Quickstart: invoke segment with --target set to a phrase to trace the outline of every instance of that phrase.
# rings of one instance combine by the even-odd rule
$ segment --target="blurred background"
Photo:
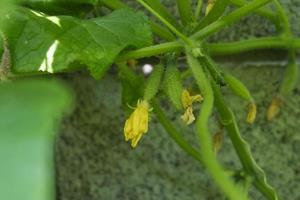
[[[57,189],[57,199],[64,200],[78,200],[87,199],[92,200],[105,199],[109,200],[120,199],[143,199],[150,200],[154,199],[187,200],[218,200],[225,199],[210,179],[205,170],[194,160],[186,155],[169,137],[153,116],[151,121],[150,132],[142,140],[137,149],[132,150],[123,138],[123,125],[125,118],[121,110],[121,87],[115,75],[112,71],[99,81],[94,80],[84,73],[80,73],[66,76],[65,79],[76,89],[77,105],[75,111],[71,117],[64,120],[56,145]],[[231,95],[230,91],[225,91],[228,101],[236,113],[242,134],[250,144],[254,157],[267,174],[270,184],[276,188],[281,198],[295,200],[300,199],[300,161],[299,157],[300,147],[299,122],[300,112],[300,86],[295,90],[291,96],[287,98],[281,114],[278,118],[271,122],[266,121],[266,110],[272,99],[277,94],[283,77],[286,60],[286,53],[279,51],[259,51],[244,54],[215,58],[224,70],[230,71],[246,84],[254,96],[258,105],[258,119],[252,127],[245,122],[245,111],[246,104],[239,99]],[[243,19],[239,22],[212,36],[210,41],[233,41],[255,37],[275,35],[275,28],[268,20],[256,15],[252,15]],[[281,0],[289,15],[295,35],[300,36],[300,0]],[[226,166],[236,169],[241,168],[230,142],[227,138],[218,157]],[[192,127],[188,130],[184,128],[180,119],[180,113],[176,113],[166,106],[170,116],[181,129],[184,136],[192,142],[195,141]],[[173,9],[173,13],[177,13],[173,0],[165,1],[169,9]],[[259,200],[265,199],[253,189],[251,193],[253,199]],[[217,127],[211,127],[213,131]],[[142,60],[140,67],[144,64]]]
[[[139,146],[134,150],[124,141],[123,128],[125,117],[121,103],[121,85],[114,68],[100,80],[95,80],[85,71],[69,74],[55,75],[55,77],[30,80],[24,85],[7,83],[0,87],[0,159],[0,191],[1,199],[12,200],[6,197],[16,194],[14,199],[31,200],[51,199],[62,200],[134,200],[138,199],[149,200],[220,200],[225,199],[208,175],[204,168],[182,151],[177,145],[165,132],[154,116],[151,120],[150,131],[141,141]],[[266,121],[266,110],[273,97],[277,94],[282,80],[287,59],[283,51],[260,51],[224,57],[214,57],[225,71],[229,71],[245,83],[256,100],[258,107],[257,121],[251,126],[245,122],[245,103],[225,90],[226,98],[236,114],[243,135],[249,143],[254,156],[258,163],[265,171],[271,185],[275,186],[281,199],[300,200],[300,161],[299,157],[300,147],[300,85],[287,99],[280,116],[271,122]],[[255,37],[275,35],[275,27],[268,21],[256,15],[252,15],[212,36],[210,41],[233,41]],[[287,11],[295,34],[300,37],[300,0],[281,0]],[[226,138],[218,157],[227,168],[237,169],[241,167],[229,140]],[[195,140],[192,126],[187,130],[179,118],[181,114],[166,106],[168,114],[181,130],[184,135],[192,144]],[[252,199],[260,200],[265,199],[253,189],[251,193]],[[166,5],[176,13],[173,0],[165,0]],[[140,67],[147,63],[152,64],[152,59],[139,62]],[[42,133],[42,137],[34,137],[35,133]],[[19,137],[25,134],[31,137]],[[212,125],[211,130],[218,129]]]

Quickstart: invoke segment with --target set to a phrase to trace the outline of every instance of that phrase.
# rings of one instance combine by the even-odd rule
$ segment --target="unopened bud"
[[[220,150],[222,146],[223,142],[224,134],[222,130],[218,131],[218,132],[214,134],[213,139],[213,149],[216,156],[217,154]]]
[[[215,4],[215,1],[217,0],[208,0],[208,3],[205,11],[205,15],[206,17],[213,8]]]
[[[128,66],[132,67],[136,67],[138,63],[139,62],[135,59],[131,59],[127,60],[127,62]]]
[[[256,118],[257,111],[257,107],[255,103],[253,102],[251,102],[248,106],[248,113],[246,121],[250,124],[253,124]]]
[[[275,97],[272,101],[267,111],[267,120],[270,121],[274,119],[280,112],[280,109],[282,105],[282,98],[280,97]]]

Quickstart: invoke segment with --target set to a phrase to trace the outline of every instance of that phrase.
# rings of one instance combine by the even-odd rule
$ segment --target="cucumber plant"
[[[260,49],[282,49],[287,51],[289,55],[285,77],[279,92],[268,109],[267,118],[271,121],[279,112],[285,96],[290,95],[299,77],[299,67],[296,61],[297,50],[300,49],[300,39],[293,35],[288,18],[279,0],[212,0],[204,1],[180,0],[174,1],[178,9],[179,16],[172,15],[160,0],[134,0],[138,6],[131,7],[127,2],[119,0],[52,0],[48,1],[38,0],[19,0],[1,12],[2,16],[0,23],[1,31],[1,48],[2,58],[0,74],[1,80],[17,79],[21,76],[60,73],[66,73],[87,68],[93,77],[100,79],[114,63],[117,67],[123,88],[122,101],[128,117],[124,126],[124,136],[126,141],[131,141],[131,147],[136,148],[143,135],[147,134],[150,117],[153,112],[169,135],[186,153],[204,165],[214,181],[227,198],[233,200],[245,200],[249,198],[249,188],[252,184],[269,200],[279,199],[275,189],[267,182],[266,175],[253,158],[250,148],[240,133],[238,123],[233,112],[223,97],[222,88],[229,87],[233,93],[249,103],[249,111],[246,119],[251,125],[254,121],[256,114],[255,100],[245,85],[231,74],[223,72],[213,59],[214,55],[226,55]],[[245,16],[254,13],[266,18],[276,26],[278,35],[224,43],[210,43],[207,39],[211,35],[236,22]],[[214,151],[220,142],[216,143],[209,130],[208,123],[214,108],[216,108],[221,126],[225,129],[242,164],[242,168],[238,173],[242,181],[236,182],[233,174],[227,173],[217,159]],[[186,125],[195,126],[195,133],[199,139],[199,148],[189,144],[167,116],[160,101],[162,96],[166,96],[173,107],[182,113],[181,117]],[[155,56],[159,61],[148,78],[136,72],[136,60]],[[192,91],[184,87],[183,81],[187,78],[191,79],[197,89]],[[193,108],[195,103],[200,104],[201,110],[196,112]],[[183,70],[179,67],[182,63],[182,57],[188,68]],[[271,10],[266,4],[272,4],[276,9]],[[232,5],[236,9],[227,9]],[[145,13],[152,14],[148,18]],[[72,2],[72,9],[68,6]]]

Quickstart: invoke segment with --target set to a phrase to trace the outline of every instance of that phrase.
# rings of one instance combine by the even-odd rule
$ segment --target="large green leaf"
[[[6,16],[7,12],[9,12],[10,8],[11,10],[12,8],[16,2],[18,0],[1,0],[0,3],[0,30],[2,27],[2,25],[5,17],[3,16]]]
[[[19,2],[24,3],[37,3],[46,4],[50,2],[64,3],[75,4],[77,3],[82,4],[91,4],[95,5],[100,1],[98,0],[19,0]]]
[[[0,37],[0,53],[1,57],[3,53],[3,39],[4,38]]]
[[[98,3],[99,5],[98,0],[46,0],[48,1],[42,0],[19,0],[19,4],[26,7],[43,12],[53,15],[60,15],[58,14],[69,15],[78,16],[82,14],[84,15],[85,14],[90,11],[94,9],[94,8]],[[70,8],[71,5],[71,10]]]
[[[223,15],[227,7],[229,6],[230,2],[229,0],[218,0],[220,1],[216,1],[212,9],[208,14],[208,15],[201,19],[201,20],[195,29],[195,31],[197,31],[201,29],[215,21]]]
[[[56,81],[34,80],[22,81],[0,84],[0,157],[1,161],[0,170],[0,199],[11,200],[53,200],[54,195],[53,152],[53,144],[56,126],[63,112],[69,111],[72,101],[69,91],[62,85]]]
[[[41,71],[51,73],[64,71],[70,69],[70,64],[76,61],[87,66],[93,76],[99,78],[111,65],[118,54],[127,47],[139,48],[145,46],[150,45],[152,41],[152,37],[147,18],[141,13],[135,13],[134,11],[127,9],[118,10],[107,16],[88,20],[82,20],[77,18],[66,16],[47,16],[41,13],[26,9],[18,9],[9,16],[9,22],[5,32],[9,40],[11,50],[13,65],[12,70],[16,73],[33,73]]]

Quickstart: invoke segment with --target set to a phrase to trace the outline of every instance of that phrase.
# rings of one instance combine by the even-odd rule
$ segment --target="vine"
[[[73,61],[80,61],[80,64],[87,65],[93,76],[100,77],[113,62],[117,64],[123,84],[124,90],[129,91],[123,98],[126,105],[137,105],[130,111],[124,127],[125,141],[131,140],[131,147],[136,148],[142,137],[147,133],[150,114],[152,110],[166,131],[185,152],[205,166],[215,182],[224,193],[229,200],[241,200],[248,199],[248,189],[252,183],[268,200],[275,200],[279,199],[275,189],[268,183],[264,171],[258,166],[251,153],[250,147],[241,135],[235,116],[223,97],[222,92],[222,87],[230,87],[233,93],[241,97],[250,104],[247,122],[254,123],[256,112],[255,101],[248,90],[241,81],[229,74],[225,74],[214,62],[212,57],[216,55],[226,55],[261,49],[285,49],[289,55],[288,64],[283,82],[278,96],[274,97],[268,111],[267,118],[271,120],[278,115],[285,96],[289,95],[295,87],[296,81],[299,77],[299,67],[296,62],[297,51],[300,47],[300,39],[294,36],[286,13],[278,0],[254,0],[249,2],[242,0],[220,0],[205,2],[198,0],[194,10],[190,0],[176,0],[180,21],[177,20],[159,0],[135,0],[157,19],[148,19],[143,15],[134,13],[126,4],[119,0],[101,0],[96,3],[91,3],[93,9],[103,6],[111,10],[117,10],[109,17],[84,21],[76,18],[71,20],[67,17],[53,17],[38,13],[33,9],[35,4],[24,4],[17,6],[16,11],[25,16],[23,21],[32,18],[34,22],[43,21],[44,31],[48,28],[55,30],[48,35],[55,38],[53,42],[46,53],[47,56],[51,54],[51,50],[58,48],[60,43],[69,30],[64,30],[64,23],[73,28],[79,24],[76,30],[79,34],[88,32],[87,38],[91,38],[86,44],[96,43],[91,49],[71,46],[64,49],[64,55],[69,56],[71,61],[58,66],[67,66]],[[209,36],[238,21],[243,17],[255,13],[270,20],[277,28],[278,35],[274,36],[230,42],[212,43],[206,42]],[[214,108],[216,108],[222,125],[226,130],[243,167],[242,172],[243,185],[235,182],[233,177],[226,172],[216,158],[214,150],[214,141],[209,130],[208,123]],[[160,96],[161,92],[166,95],[175,108],[183,112],[183,118],[187,125],[195,122],[196,134],[199,140],[199,147],[195,147],[188,143],[168,118],[160,105]],[[25,70],[17,67],[17,63],[27,55],[17,55],[18,45],[14,43],[16,35],[11,35],[13,28],[9,27],[10,22],[7,22],[8,28],[4,25],[3,38],[8,37],[8,43],[4,42],[3,56],[8,52],[8,44],[13,49],[13,58],[16,64],[11,69],[22,74],[30,73],[53,72],[52,65],[57,60],[46,59],[38,69]],[[156,65],[154,71],[146,81],[135,73],[125,64],[130,60],[139,59],[153,56],[160,57],[160,63]],[[192,77],[201,94],[191,95],[189,90],[184,89],[182,78]],[[178,57],[185,57],[189,69],[181,74],[181,79],[177,63]],[[108,32],[103,38],[108,37],[115,42],[113,45],[97,38],[104,32]],[[201,110],[195,117],[192,104],[201,102]],[[158,38],[156,45],[151,45],[151,32]],[[270,3],[274,4],[277,10],[273,11],[263,6]],[[235,5],[236,9],[228,13],[227,8],[231,5]],[[202,12],[204,5],[209,5],[204,16]],[[21,36],[26,27],[25,24],[22,30],[18,30]],[[71,38],[68,42],[77,40],[71,35],[67,36]],[[61,67],[58,72],[71,70]],[[100,62],[95,61],[101,56]],[[128,21],[122,21],[126,16]],[[130,33],[136,34],[130,38]],[[93,48],[99,49],[94,53]],[[112,22],[123,28],[117,27]],[[101,46],[103,42],[107,46]],[[28,38],[23,41],[28,42]],[[42,44],[36,48],[41,48]],[[127,30],[128,25],[131,29]],[[127,47],[131,47],[130,51]]]

